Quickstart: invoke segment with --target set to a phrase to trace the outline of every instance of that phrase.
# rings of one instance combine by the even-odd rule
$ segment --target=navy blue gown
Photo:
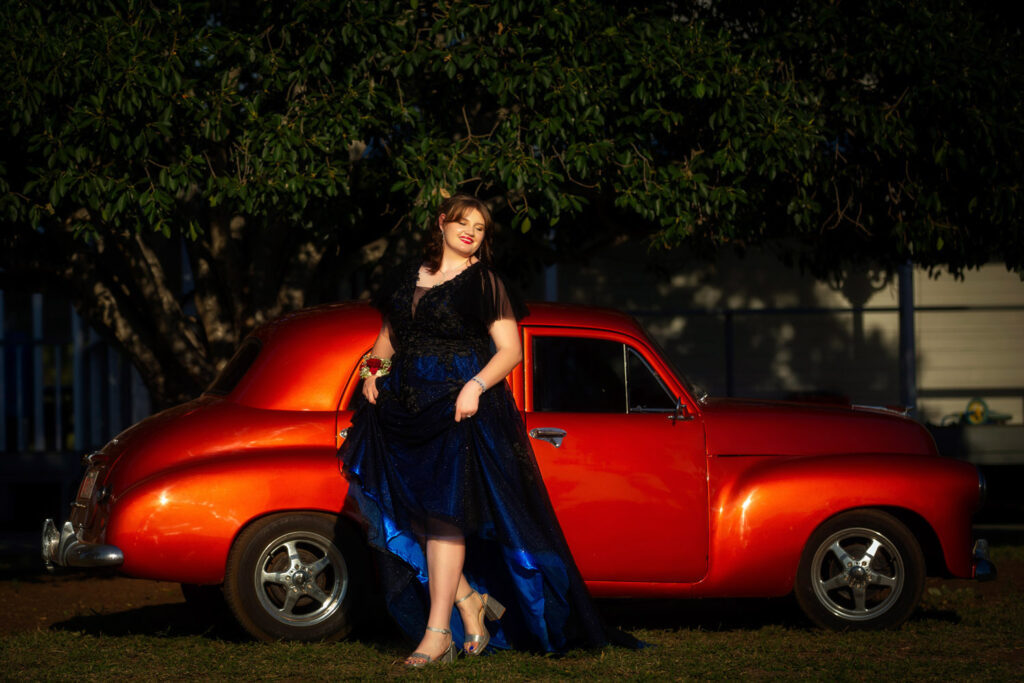
[[[609,639],[567,547],[545,489],[522,420],[505,381],[481,394],[477,415],[455,423],[453,406],[462,387],[485,365],[492,353],[487,327],[497,318],[522,318],[527,309],[510,295],[501,277],[478,261],[453,279],[426,290],[416,287],[418,267],[402,271],[393,286],[384,288],[376,303],[389,323],[394,351],[391,373],[377,382],[379,395],[375,406],[365,402],[355,413],[340,455],[368,528],[369,542],[380,553],[378,562],[389,612],[410,638],[419,639],[424,632],[429,606],[426,557],[420,540],[425,520],[436,519],[458,527],[466,538],[465,577],[479,593],[490,593],[508,608],[501,621],[487,623],[495,647],[557,652],[572,647],[605,645]],[[462,643],[464,632],[457,608],[452,611],[453,642]]]

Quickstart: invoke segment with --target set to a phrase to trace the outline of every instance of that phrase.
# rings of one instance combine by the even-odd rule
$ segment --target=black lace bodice
[[[480,261],[471,265],[455,277],[430,288],[417,288],[419,266],[404,270],[390,293],[380,306],[390,325],[392,342],[397,353],[413,355],[463,353],[474,351],[482,358],[488,355],[490,324],[499,319],[518,319],[527,313],[525,306],[512,295],[501,277]]]

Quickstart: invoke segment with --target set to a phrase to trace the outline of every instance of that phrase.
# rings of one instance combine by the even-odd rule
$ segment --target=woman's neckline
[[[478,259],[465,267],[454,276],[446,280],[444,280],[433,285],[419,285],[420,270],[424,268],[425,264],[420,264],[417,268],[415,272],[416,277],[415,282],[415,287],[421,289],[429,290],[446,285],[459,279],[469,272],[476,266],[483,262]]]

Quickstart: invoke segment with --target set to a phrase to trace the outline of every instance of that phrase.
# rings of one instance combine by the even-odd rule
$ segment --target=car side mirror
[[[693,416],[689,412],[688,405],[683,403],[681,397],[677,397],[673,413],[669,417],[673,425],[679,420],[692,420]]]

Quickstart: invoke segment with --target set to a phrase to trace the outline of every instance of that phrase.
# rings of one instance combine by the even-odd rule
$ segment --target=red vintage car
[[[840,629],[894,627],[907,619],[919,602],[926,574],[986,578],[995,575],[982,541],[972,546],[971,518],[984,497],[984,481],[972,465],[941,457],[925,428],[895,411],[876,408],[708,398],[694,390],[632,318],[614,311],[536,303],[521,324],[524,360],[508,378],[523,415],[549,495],[581,573],[595,597],[764,597],[794,594],[809,618],[820,626]],[[255,638],[314,640],[345,637],[357,621],[374,586],[373,562],[336,453],[359,395],[356,365],[379,331],[380,315],[366,304],[344,303],[303,310],[263,326],[248,338],[212,386],[199,398],[145,419],[84,459],[88,468],[62,529],[46,520],[42,551],[47,564],[77,567],[115,566],[124,575],[182,583],[186,598],[202,597],[219,586],[236,617]]]

